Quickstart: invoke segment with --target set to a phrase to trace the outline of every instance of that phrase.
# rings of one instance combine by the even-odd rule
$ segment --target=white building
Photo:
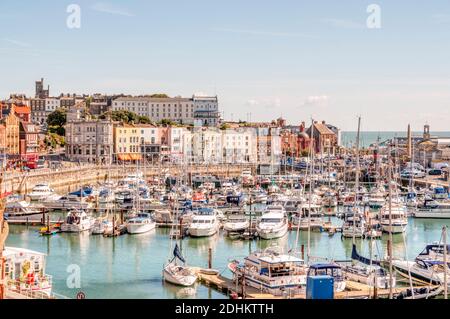
[[[60,99],[58,98],[46,98],[45,101],[45,112],[50,113],[51,113],[57,109],[60,108],[61,104],[60,103]]]
[[[133,112],[141,116],[147,116],[153,121],[159,122],[164,119],[170,120],[182,124],[194,124],[194,103],[192,99],[179,97],[171,98],[134,97],[119,97],[112,102],[112,111],[123,110]]]
[[[194,103],[194,120],[196,126],[217,126],[220,122],[220,116],[218,104],[218,100],[217,96],[211,97],[194,95],[192,99]]]
[[[255,163],[257,159],[256,151],[257,149],[255,129],[251,128],[239,128],[235,129],[228,129],[222,131],[222,163]]]
[[[207,163],[211,164],[224,163],[255,163],[257,159],[257,148],[255,130],[251,128],[242,128],[223,130],[217,128],[205,127],[195,127],[195,128],[183,131],[183,145],[184,161],[191,163]]]

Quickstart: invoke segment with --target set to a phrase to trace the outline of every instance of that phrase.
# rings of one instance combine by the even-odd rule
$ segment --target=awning
[[[122,161],[135,161],[143,159],[141,154],[118,154],[118,159]]]
[[[118,154],[118,159],[122,161],[129,161],[130,159],[130,158],[129,154]]]

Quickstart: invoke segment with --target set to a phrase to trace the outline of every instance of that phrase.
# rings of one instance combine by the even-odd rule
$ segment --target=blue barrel
[[[306,299],[334,299],[334,279],[332,276],[328,276],[324,275],[325,276],[307,276]]]

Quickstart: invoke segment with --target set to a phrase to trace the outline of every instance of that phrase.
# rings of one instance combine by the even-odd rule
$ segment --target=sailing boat
[[[176,244],[173,253],[173,257],[165,266],[163,270],[163,276],[164,280],[168,282],[176,285],[185,286],[192,286],[197,280],[197,275],[193,272],[192,268],[185,265],[186,262],[180,251],[178,244]],[[183,263],[182,265],[177,264],[177,259]]]
[[[163,268],[163,276],[164,280],[168,282],[176,285],[188,287],[193,285],[197,280],[197,276],[191,267],[186,266],[186,261],[182,254],[177,242],[176,242],[173,252],[173,256]],[[179,221],[180,225],[180,233],[178,237],[180,240],[180,245],[182,238],[182,221]],[[175,209],[177,215],[174,221],[178,221],[178,209],[176,206]],[[171,233],[174,233],[174,231],[177,226],[174,224]],[[178,259],[182,263],[181,265],[177,263]],[[175,235],[175,240],[177,237]]]

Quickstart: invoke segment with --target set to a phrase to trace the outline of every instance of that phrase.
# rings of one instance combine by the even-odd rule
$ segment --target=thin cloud
[[[366,26],[360,23],[351,20],[343,19],[334,19],[330,18],[332,19],[322,19],[321,21],[331,26],[336,28],[351,29],[361,29],[366,28]]]
[[[246,105],[250,107],[261,106],[265,108],[277,108],[281,107],[281,99],[278,97],[275,97],[271,98],[264,98],[259,100],[257,99],[250,99],[246,101]]]
[[[319,96],[308,96],[305,101],[300,105],[303,107],[323,107],[328,105],[329,101],[329,97],[326,95],[323,95]]]
[[[282,32],[265,31],[259,30],[236,29],[229,28],[213,28],[212,31],[231,33],[243,34],[254,35],[266,36],[277,37],[296,37],[313,38],[313,36],[305,34],[300,33]]]
[[[2,39],[7,42],[16,46],[23,47],[30,47],[31,45],[31,44],[17,40],[6,38]]]
[[[136,16],[132,13],[112,4],[103,2],[97,2],[99,3],[95,3],[91,8],[95,11],[114,15],[118,15],[130,17]]]

